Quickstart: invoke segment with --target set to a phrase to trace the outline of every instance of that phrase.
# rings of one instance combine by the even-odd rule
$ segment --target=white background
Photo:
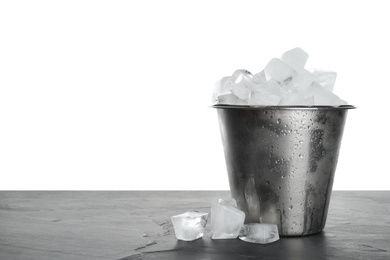
[[[216,113],[210,106],[214,82],[242,67],[255,73],[261,71],[269,60],[298,45],[310,54],[307,68],[323,68],[338,72],[335,93],[359,109],[349,111],[333,189],[354,189],[371,190],[390,189],[389,174],[389,105],[390,49],[389,30],[390,18],[385,1],[163,1],[1,1],[0,9],[0,189],[148,189],[172,190],[229,189]]]

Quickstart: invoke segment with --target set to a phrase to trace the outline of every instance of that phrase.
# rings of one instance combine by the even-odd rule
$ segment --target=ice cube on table
[[[281,58],[281,61],[293,68],[297,70],[303,69],[307,61],[309,55],[303,50],[301,48],[297,47],[284,53]]]
[[[314,102],[316,106],[336,106],[347,105],[347,102],[343,100],[333,93],[327,89],[323,87],[318,83],[314,81],[306,91],[304,96],[309,97],[313,96],[314,98]]]
[[[207,221],[208,213],[195,211],[189,211],[182,214],[170,217],[173,224],[175,235],[178,240],[191,241],[200,238],[204,235],[204,231]]]
[[[333,91],[334,89],[335,82],[337,77],[337,73],[332,71],[317,69],[310,70],[314,76],[314,80],[329,91]]]
[[[211,207],[211,226],[214,226],[214,223],[216,218],[216,214],[218,209],[219,202],[222,201],[223,201],[229,205],[234,206],[232,207],[237,207],[237,203],[235,199],[233,198],[222,198],[224,199],[219,198],[215,198],[212,200]]]
[[[280,239],[279,235],[277,225],[273,224],[265,224],[253,223],[251,224],[246,224],[242,226],[239,236],[239,239],[246,242],[262,244],[266,244],[274,242]]]
[[[212,206],[215,217],[213,217],[213,222],[211,228],[212,239],[235,239],[239,234],[242,225],[243,225],[245,218],[245,213],[234,206],[228,202],[221,199],[220,200],[214,201]]]
[[[252,80],[253,76],[249,71],[245,70],[236,70],[231,77],[232,81],[233,81],[232,92],[235,95],[239,98],[243,100],[245,100],[249,98],[251,91],[255,84]]]

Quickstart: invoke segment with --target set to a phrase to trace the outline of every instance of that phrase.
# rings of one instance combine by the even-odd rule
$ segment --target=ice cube
[[[280,96],[284,93],[282,93],[282,89],[280,86],[276,81],[271,79],[271,80],[264,82],[266,83],[256,85],[252,90],[255,91],[266,91],[270,93],[275,95]]]
[[[319,83],[315,82],[314,81],[306,91],[305,96],[309,97],[313,96],[315,105],[320,106],[334,106],[347,105],[347,102],[343,100],[333,93],[320,85]]]
[[[245,213],[229,203],[221,199],[220,200],[214,201],[212,207],[215,215],[215,219],[213,216],[213,221],[211,229],[212,239],[235,239],[239,234],[242,225],[243,225],[245,218]]]
[[[317,69],[316,69],[311,70],[311,71],[315,78],[314,80],[329,91],[333,91],[337,75],[337,73],[332,71]]]
[[[258,73],[253,75],[252,80],[254,83],[259,84],[264,84],[267,80],[265,76],[265,74],[264,70]]]
[[[218,96],[217,99],[217,103],[220,104],[228,104],[233,105],[231,104],[236,104],[236,103],[238,99],[239,98],[235,95],[231,93],[230,94],[226,94]]]
[[[297,70],[303,69],[305,65],[308,58],[308,54],[303,50],[301,48],[297,47],[284,53],[281,58],[281,61],[293,68]]]
[[[255,85],[252,80],[253,76],[249,71],[245,70],[236,70],[231,77],[234,84],[233,83],[232,89],[232,93],[241,99],[245,100],[249,98],[251,91],[251,90],[254,86]]]
[[[177,239],[187,241],[192,241],[196,239],[201,238],[204,234],[204,229],[207,223],[208,213],[195,211],[189,211],[182,214],[170,217],[173,224],[175,234]]]
[[[248,102],[249,105],[256,106],[274,106],[278,105],[281,99],[281,96],[273,95],[273,94],[266,91],[260,90],[256,91],[254,91],[252,92],[250,100]]]
[[[252,243],[265,244],[274,242],[278,240],[279,240],[279,235],[277,225],[273,224],[263,224],[254,223],[250,224],[246,224],[242,226],[239,236],[239,239],[243,240],[243,241]]]
[[[288,84],[289,81],[291,81],[294,71],[294,69],[286,64],[284,63],[280,60],[276,58],[273,58],[266,66],[264,70],[265,75],[267,80],[274,79],[280,86]]]
[[[306,90],[312,83],[315,79],[315,77],[310,71],[303,69],[299,69],[301,70],[297,70],[293,73],[291,81],[289,82],[288,83],[290,87],[290,89],[297,91],[301,91],[302,92]]]
[[[280,101],[278,105],[281,106],[314,106],[314,97],[312,96],[308,96],[306,97],[303,92],[299,91],[294,91],[286,95],[284,95],[282,99]]]
[[[231,93],[231,89],[233,85],[233,80],[232,82],[231,77],[225,77],[215,83],[214,91],[213,93],[212,102],[213,104],[218,103],[218,96],[227,94]]]
[[[281,106],[296,106],[303,105],[305,98],[305,96],[303,92],[294,91],[286,95],[284,95],[282,99],[280,101],[278,105]]]
[[[256,86],[252,91],[250,98],[248,102],[249,105],[268,106],[278,105],[282,97],[282,93],[281,88],[277,82],[271,79],[263,84],[259,85]]]
[[[229,205],[234,206],[232,207],[237,207],[237,203],[235,199],[233,198],[222,198],[224,199],[219,198],[215,198],[212,200],[211,209],[211,226],[214,226],[215,218],[216,220],[216,215],[218,207],[220,201],[223,201]]]

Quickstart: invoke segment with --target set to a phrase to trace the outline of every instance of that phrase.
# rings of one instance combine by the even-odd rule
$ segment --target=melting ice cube
[[[188,211],[188,212],[178,215],[170,217],[173,224],[175,234],[177,239],[187,241],[191,241],[200,238],[204,235],[204,229],[206,225],[207,221],[208,213],[201,212],[195,211]]]
[[[243,240],[243,241],[252,243],[265,244],[274,242],[278,240],[279,240],[279,235],[277,225],[273,224],[262,224],[255,223],[251,224],[247,224],[243,225],[240,232],[239,239]]]
[[[245,218],[245,213],[234,206],[231,202],[227,202],[222,199],[219,199],[212,202],[212,210],[215,216],[213,217],[211,231],[212,235],[212,239],[235,239],[239,234],[242,225],[243,225]]]

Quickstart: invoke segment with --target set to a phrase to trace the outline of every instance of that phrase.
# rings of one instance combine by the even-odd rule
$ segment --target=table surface
[[[0,191],[0,259],[68,259],[188,259],[348,259],[390,259],[390,191],[333,191],[325,230],[319,234],[302,237],[282,237],[279,241],[265,245],[247,243],[238,239],[222,240],[211,240],[210,235],[210,226],[208,222],[203,238],[190,242],[178,241],[175,237],[170,217],[192,209],[210,213],[210,201],[216,197],[227,197],[231,194],[227,191]]]

